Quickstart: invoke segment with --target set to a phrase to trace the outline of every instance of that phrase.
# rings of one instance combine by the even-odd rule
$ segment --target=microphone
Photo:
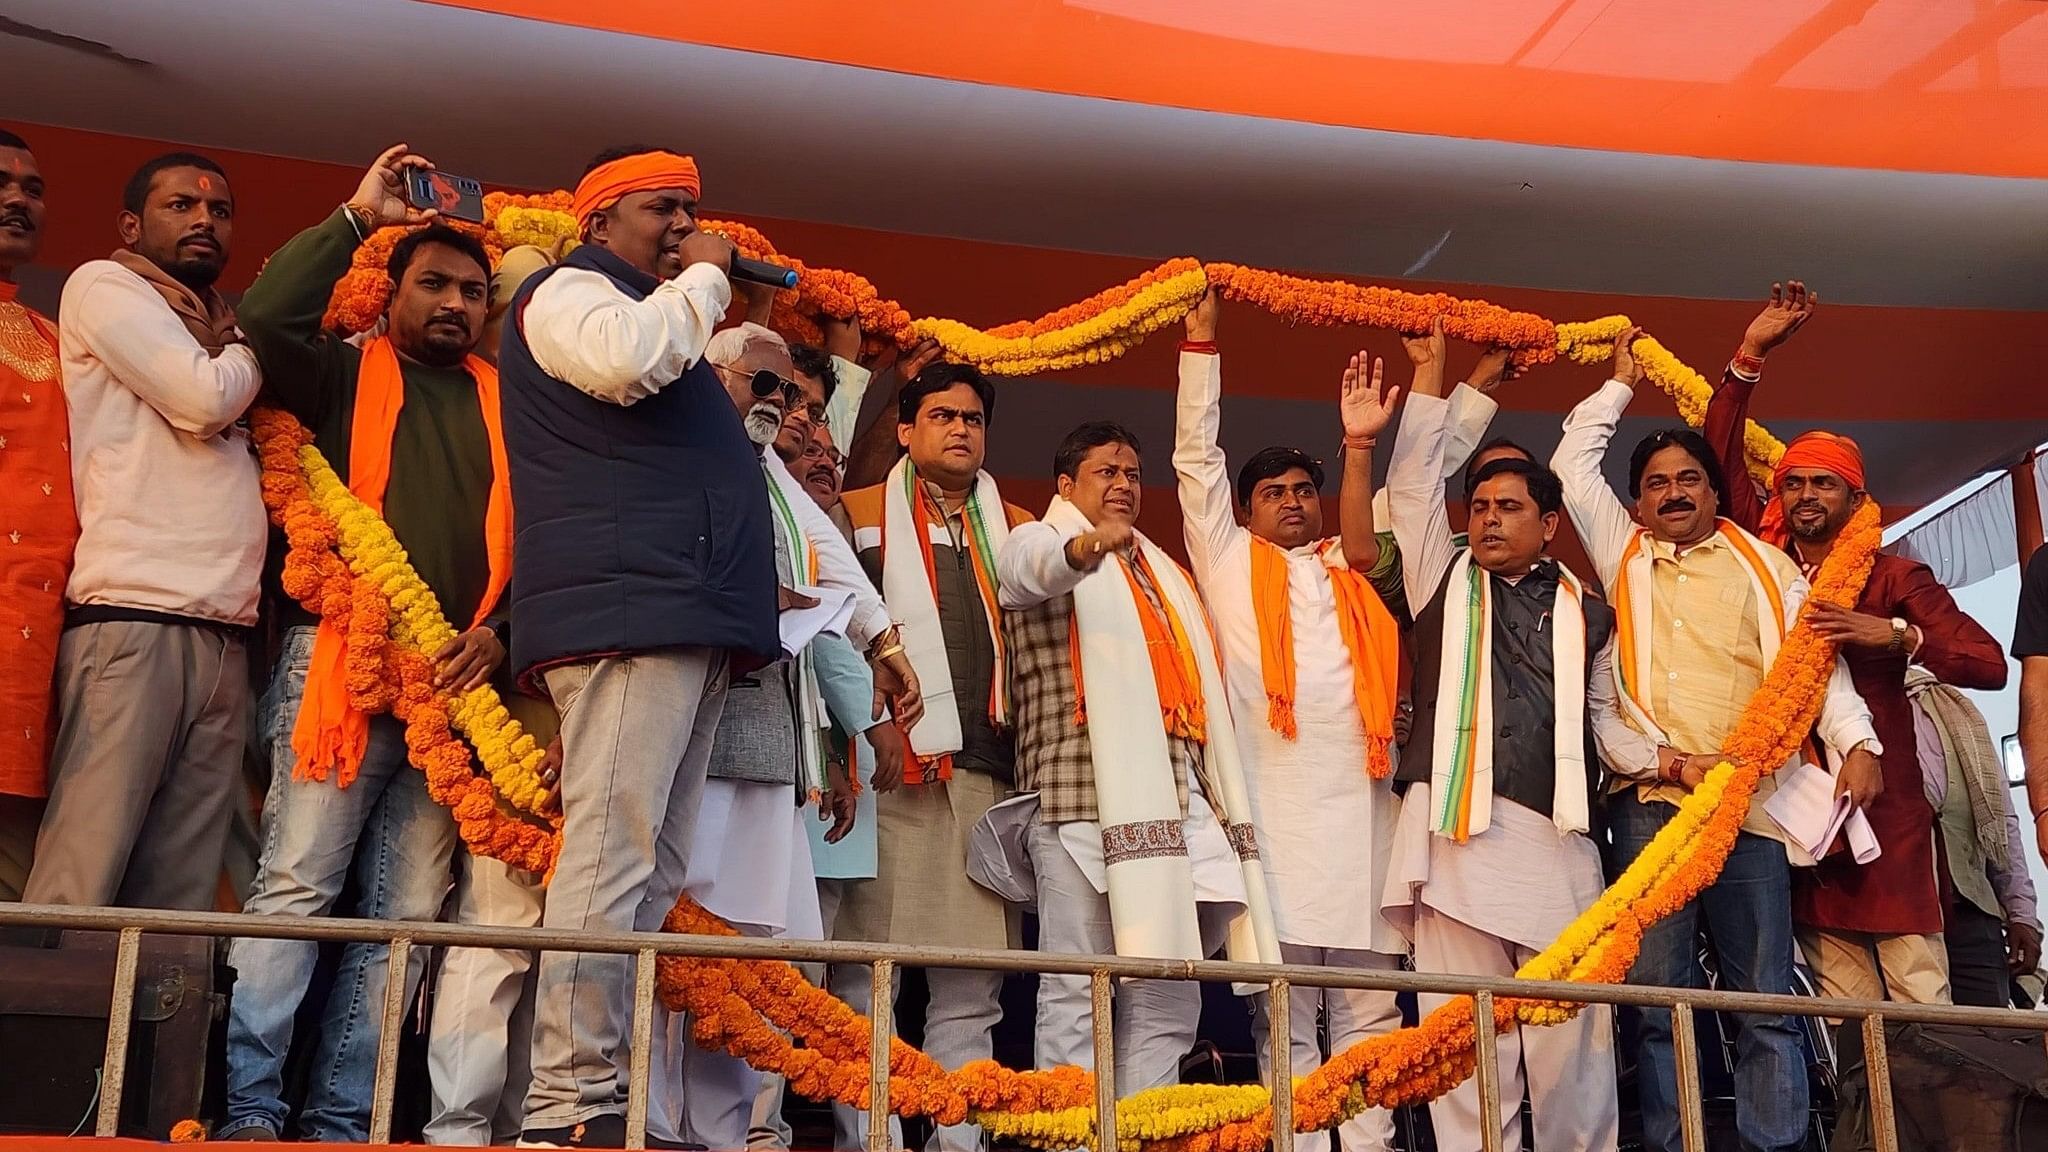
[[[796,270],[770,263],[751,259],[735,254],[729,272],[731,279],[783,289],[792,289],[797,286],[799,277]]]

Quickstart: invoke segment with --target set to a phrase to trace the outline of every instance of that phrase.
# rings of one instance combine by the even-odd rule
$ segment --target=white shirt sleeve
[[[816,556],[819,586],[852,592],[855,608],[848,626],[848,637],[863,649],[892,624],[887,606],[868,578],[852,548],[828,514],[806,493],[772,450],[763,456],[770,479],[782,492],[807,542]]]
[[[1607,449],[1621,415],[1634,395],[1631,388],[1617,380],[1609,380],[1600,390],[1574,408],[1563,425],[1563,433],[1550,465],[1562,482],[1564,503],[1582,542],[1594,564],[1604,587],[1612,596],[1622,555],[1636,530],[1635,523],[1606,480],[1602,467]]]
[[[1067,541],[1081,533],[1056,527],[1043,521],[1034,521],[1013,528],[997,557],[997,570],[1000,607],[1006,610],[1027,609],[1071,592],[1090,572],[1075,569],[1068,564],[1064,552]]]
[[[827,427],[837,447],[843,452],[850,448],[861,408],[872,379],[872,374],[868,369],[838,356],[832,356],[831,360],[836,386],[833,396],[827,403],[826,414]]]
[[[1448,402],[1438,397],[1416,394],[1406,400],[1388,467],[1386,486],[1391,525],[1402,559],[1404,587],[1411,616],[1423,610],[1456,557],[1452,533],[1445,506],[1443,457]]]
[[[530,351],[544,372],[603,401],[626,406],[646,398],[683,374],[700,356],[730,303],[731,289],[724,273],[712,264],[692,264],[640,301],[631,300],[600,272],[568,267],[552,274],[530,295],[520,321]]]
[[[1597,747],[1602,759],[1617,776],[1638,780],[1656,780],[1659,763],[1657,742],[1629,724],[1620,712],[1612,668],[1614,642],[1613,637],[1590,661],[1587,672],[1587,702]]]
[[[262,376],[253,352],[243,344],[228,345],[217,357],[208,354],[152,285],[135,274],[110,263],[80,294],[77,307],[67,310],[62,320],[67,334],[104,363],[112,376],[160,414],[172,427],[203,441],[218,435],[239,420],[259,391]]]
[[[1225,456],[1217,440],[1220,428],[1220,355],[1183,351],[1179,358],[1179,387],[1176,409],[1175,442],[1172,461],[1176,474],[1186,542],[1192,567],[1199,580],[1206,583],[1212,564],[1246,531],[1237,523]]]
[[[1498,403],[1489,396],[1468,384],[1460,383],[1450,394],[1442,468],[1443,477],[1446,481],[1461,472],[1484,438],[1492,420],[1498,412]]]

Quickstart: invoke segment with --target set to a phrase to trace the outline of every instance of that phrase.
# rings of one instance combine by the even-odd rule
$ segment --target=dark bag
[[[1899,1152],[2037,1152],[2048,1147],[2048,1049],[2044,1049],[2044,1034],[2039,1031],[1887,1022],[1886,1038]],[[1830,1152],[1871,1152],[1875,1146],[1860,1021],[1845,1021],[1840,1030],[1840,1102],[1838,1121]]]

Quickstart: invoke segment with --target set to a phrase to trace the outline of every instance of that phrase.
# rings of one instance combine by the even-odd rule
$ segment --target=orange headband
[[[700,175],[694,159],[663,151],[638,154],[607,162],[586,174],[578,184],[574,194],[571,211],[579,226],[594,212],[609,208],[625,196],[635,192],[674,188],[687,189],[694,197],[701,192]]]
[[[1852,490],[1865,487],[1865,470],[1860,448],[1853,439],[1826,431],[1812,431],[1799,436],[1789,443],[1772,476],[1772,490],[1763,515],[1760,534],[1764,539],[1782,546],[1789,537],[1785,523],[1782,502],[1778,492],[1786,475],[1794,469],[1816,469],[1838,475]]]

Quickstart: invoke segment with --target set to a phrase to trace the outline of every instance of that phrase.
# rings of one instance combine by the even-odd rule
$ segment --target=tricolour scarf
[[[1377,780],[1390,775],[1399,639],[1398,626],[1366,578],[1339,560],[1338,541],[1332,537],[1314,546],[1331,583],[1341,637],[1350,656],[1355,701],[1366,738],[1368,775]],[[1258,624],[1263,684],[1268,702],[1268,725],[1283,738],[1292,741],[1297,735],[1295,704],[1297,673],[1291,622],[1288,554],[1277,545],[1254,534],[1251,549],[1251,576],[1253,605]]]
[[[324,780],[332,769],[338,787],[347,787],[356,777],[368,742],[369,716],[350,706],[346,667],[348,621],[323,616],[318,627],[292,740],[296,761],[294,778]],[[390,476],[392,441],[404,400],[404,380],[398,355],[388,336],[380,336],[363,347],[351,424],[349,491],[380,516]],[[510,580],[513,537],[513,510],[500,413],[498,374],[489,363],[471,355],[463,366],[476,383],[493,469],[484,522],[488,564],[487,586],[469,627],[479,627],[496,606]]]
[[[217,290],[209,288],[203,297],[171,276],[151,260],[130,250],[120,249],[112,254],[111,259],[146,280],[160,293],[194,338],[212,356],[217,356],[236,336],[236,318],[231,306]]]
[[[798,784],[806,799],[816,802],[826,790],[825,766],[829,756],[829,725],[811,646],[807,644],[794,658],[797,716]],[[792,573],[799,573],[805,586],[818,586],[818,559],[815,546],[808,540],[795,513],[793,499],[811,499],[807,493],[786,491],[784,479],[793,487],[795,482],[785,468],[772,467],[764,454],[763,467],[776,529],[787,547]]]
[[[1227,955],[1234,960],[1274,963],[1279,953],[1270,900],[1250,821],[1250,803],[1228,707],[1222,703],[1200,716],[1190,710],[1202,700],[1227,700],[1212,632],[1192,580],[1173,560],[1140,533],[1131,559],[1109,557],[1075,587],[1073,639],[1077,695],[1084,675],[1095,688],[1094,710],[1118,722],[1087,725],[1115,946],[1119,955],[1194,959],[1203,955],[1182,812],[1167,737],[1174,724],[1203,731],[1202,789],[1237,854],[1247,894],[1246,911],[1231,925]],[[1053,498],[1045,522],[1068,533],[1086,531],[1093,525],[1063,498]],[[1134,562],[1151,576],[1165,612],[1154,611],[1135,581]],[[1204,631],[1195,636],[1173,621],[1197,622]],[[1138,671],[1139,652],[1153,668],[1149,676]],[[1135,722],[1157,714],[1161,724]],[[1183,697],[1170,704],[1167,692]]]
[[[902,641],[924,691],[925,713],[908,734],[915,761],[905,767],[904,782],[913,786],[951,778],[952,756],[964,746],[946,643],[939,615],[931,526],[945,521],[907,455],[891,471],[884,486],[880,528],[883,596],[902,625]],[[991,722],[1000,727],[1007,723],[1006,662],[994,562],[1009,534],[1008,514],[994,479],[985,471],[978,473],[962,513],[964,543],[980,594],[994,654],[994,671],[987,708]]]
[[[1433,832],[1461,843],[1490,827],[1494,738],[1491,671],[1492,605],[1490,574],[1473,562],[1469,551],[1462,551],[1454,562],[1444,592],[1443,626],[1432,762]],[[1590,829],[1584,754],[1586,659],[1583,590],[1571,572],[1560,565],[1551,613],[1553,669],[1553,766],[1552,821],[1561,833],[1585,833]]]

